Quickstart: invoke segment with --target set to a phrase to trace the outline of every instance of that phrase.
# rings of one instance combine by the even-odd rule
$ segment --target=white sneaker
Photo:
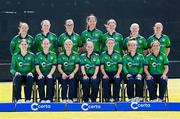
[[[132,98],[127,101],[129,102],[136,102],[136,98]]]
[[[157,98],[157,102],[163,102],[163,100],[159,98]]]
[[[150,102],[158,102],[158,99],[152,99],[154,100],[150,100]]]
[[[73,103],[73,101],[69,99],[68,102],[69,103]]]
[[[41,103],[46,103],[46,101],[45,100],[41,100]]]
[[[77,98],[73,98],[73,102],[78,102],[78,99]]]
[[[51,103],[51,101],[50,100],[46,100],[46,103]]]
[[[67,101],[66,100],[62,100],[62,103],[67,103]]]
[[[23,103],[23,102],[20,98],[19,101],[18,99],[16,103]]]
[[[143,100],[143,98],[137,97],[135,97],[134,100],[136,102],[142,102]]]
[[[30,100],[26,100],[25,103],[31,103],[31,101]]]
[[[114,99],[112,98],[111,97],[110,102],[114,102]]]

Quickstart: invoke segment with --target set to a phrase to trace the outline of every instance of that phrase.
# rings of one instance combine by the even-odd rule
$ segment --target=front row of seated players
[[[72,51],[73,43],[71,40],[65,40],[64,45],[65,51],[59,54],[57,58],[55,53],[49,51],[50,45],[49,39],[45,38],[42,43],[43,51],[36,54],[35,56],[31,53],[27,51],[28,45],[27,41],[25,39],[21,40],[19,47],[20,47],[20,52],[14,54],[12,58],[11,72],[14,76],[14,80],[15,86],[17,90],[16,100],[21,103],[21,85],[23,81],[26,84],[25,97],[26,102],[30,102],[31,97],[31,93],[34,76],[34,66],[38,75],[36,79],[38,86],[39,96],[41,102],[49,102],[53,101],[54,87],[54,71],[55,73],[57,62],[58,64],[58,71],[61,76],[60,82],[62,86],[62,93],[61,91],[62,102],[73,102],[75,86],[75,81],[78,70],[81,69],[82,76],[80,81],[82,85],[83,91],[83,101],[86,102],[90,101],[92,102],[96,102],[99,87],[99,83],[100,79],[102,78],[103,88],[103,96],[105,102],[114,101],[116,102],[119,101],[119,97],[120,85],[123,78],[121,77],[122,69],[126,77],[127,83],[127,94],[130,101],[142,101],[143,95],[143,68],[146,75],[146,79],[149,92],[150,96],[150,100],[155,101],[162,101],[164,97],[165,92],[167,88],[167,83],[168,61],[167,56],[160,51],[160,43],[157,41],[152,42],[152,53],[148,54],[144,59],[144,56],[136,52],[137,47],[137,43],[134,39],[127,42],[128,53],[122,57],[120,53],[114,50],[115,42],[113,38],[110,38],[106,41],[107,51],[104,51],[100,56],[93,51],[94,45],[92,41],[88,41],[86,45],[86,52],[81,54],[81,56],[77,53]],[[158,98],[157,93],[157,83],[159,83],[160,94]],[[111,96],[111,83],[113,83],[113,96]],[[47,85],[46,96],[44,89],[45,84]],[[69,85],[69,94],[67,98],[67,93],[68,83]],[[100,73],[99,66],[101,70],[102,76],[100,77],[98,73]],[[134,84],[135,86],[135,92],[134,89]],[[79,68],[79,63],[81,67]]]

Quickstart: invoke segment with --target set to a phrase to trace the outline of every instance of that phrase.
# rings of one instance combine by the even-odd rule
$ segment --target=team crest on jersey
[[[18,65],[20,66],[18,67],[20,67],[24,66],[23,65],[22,61],[21,63],[20,61]]]
[[[42,62],[41,65],[42,67],[46,67],[46,63],[44,62]]]
[[[128,66],[131,67],[132,67],[132,62],[128,62]]]

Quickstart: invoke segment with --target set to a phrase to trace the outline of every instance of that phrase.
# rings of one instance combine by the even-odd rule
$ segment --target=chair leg
[[[59,100],[59,91],[58,93],[59,89],[59,83],[57,78],[55,86],[55,101],[58,102]]]
[[[125,97],[124,88],[125,87],[124,80],[122,80],[121,95],[121,101],[125,101]]]
[[[16,102],[16,97],[15,99],[16,95],[16,90],[14,80],[13,78],[12,87],[12,102]]]

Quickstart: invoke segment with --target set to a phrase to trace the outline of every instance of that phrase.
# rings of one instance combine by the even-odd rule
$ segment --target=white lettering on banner
[[[31,106],[31,108],[33,111],[37,111],[39,109],[45,109],[43,108],[47,109],[51,108],[51,105],[45,104],[38,105],[38,103],[32,103]]]
[[[88,103],[84,103],[81,105],[81,109],[84,111],[88,111],[90,109],[100,109],[101,107],[101,105],[93,104],[89,105]]]
[[[151,106],[152,105],[147,103],[143,104],[139,104],[136,102],[132,102],[131,105],[130,105],[133,110],[135,110],[139,108],[139,107],[144,108],[150,108]]]

